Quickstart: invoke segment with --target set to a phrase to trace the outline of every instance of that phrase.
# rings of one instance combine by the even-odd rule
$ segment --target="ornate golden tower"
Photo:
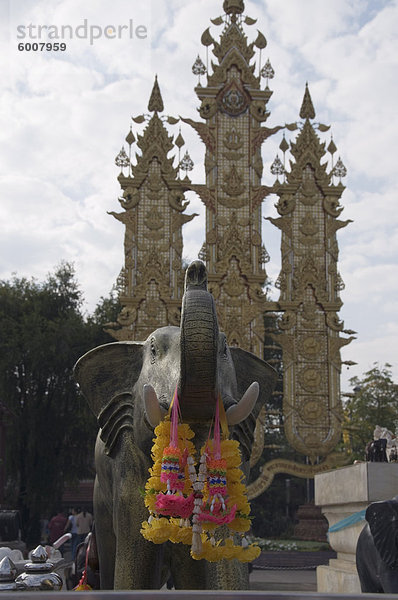
[[[199,75],[199,85],[194,89],[201,102],[199,113],[206,123],[182,119],[196,130],[206,147],[205,165],[206,181],[205,185],[191,184],[191,189],[198,193],[206,207],[206,238],[199,257],[207,262],[209,287],[216,300],[220,328],[226,333],[229,344],[239,346],[263,357],[264,323],[263,315],[266,297],[263,288],[266,282],[265,262],[269,259],[261,238],[261,203],[271,189],[261,184],[262,169],[261,145],[264,140],[282,127],[271,129],[262,126],[270,114],[265,108],[272,93],[267,85],[272,69],[262,73],[267,79],[265,90],[260,88],[261,74],[256,75],[253,59],[256,47],[259,52],[266,46],[265,37],[260,32],[254,42],[249,44],[242,25],[253,25],[255,20],[243,16],[244,4],[241,0],[226,0],[223,5],[225,14],[211,21],[214,25],[223,27],[219,43],[213,39],[208,28],[203,34],[201,40],[206,49],[211,46],[217,62],[212,64],[211,74],[198,56],[192,71]],[[200,83],[200,76],[207,72],[207,84],[204,88]]]
[[[286,172],[278,156],[270,170],[284,179],[283,183],[276,182],[275,190],[279,197],[276,207],[280,217],[267,219],[281,230],[282,268],[276,284],[280,291],[278,307],[283,313],[279,326],[280,334],[274,337],[283,348],[284,382],[284,398],[283,405],[286,437],[292,447],[309,457],[313,464],[318,457],[329,455],[340,439],[342,410],[340,396],[341,347],[349,343],[354,337],[342,338],[339,333],[354,333],[345,329],[337,314],[342,305],[338,292],[344,287],[337,269],[338,251],[336,232],[351,222],[337,219],[343,209],[338,202],[345,187],[340,182],[346,170],[340,159],[328,174],[326,162],[320,162],[326,153],[325,144],[321,142],[315,130],[326,131],[330,127],[313,123],[315,112],[307,85],[299,117],[303,119],[300,132],[290,150],[293,158],[290,172]],[[332,139],[328,149],[333,158],[336,148]],[[285,140],[281,143],[283,152],[289,148]],[[336,178],[340,181],[334,184]]]
[[[173,166],[174,158],[167,155],[177,146],[178,152],[183,142],[180,134],[174,143],[159,115],[165,109],[156,77],[147,109],[152,113],[142,136],[138,135],[137,147],[141,152],[136,154],[136,165],[131,164],[131,148],[136,140],[131,130],[126,138],[130,156],[122,149],[114,162],[123,169],[118,178],[123,192],[119,202],[124,210],[120,213],[110,213],[125,225],[125,236],[124,241],[125,263],[118,279],[118,285],[122,310],[116,323],[109,324],[107,331],[117,340],[145,340],[154,329],[168,324],[179,325],[181,300],[183,292],[182,244],[182,225],[193,219],[194,215],[183,214],[189,202],[184,200],[184,192],[188,189],[189,179],[180,180],[179,169]],[[133,119],[139,123],[145,122],[144,114]],[[176,123],[177,119],[166,117],[169,123]],[[124,175],[124,169],[129,171]]]

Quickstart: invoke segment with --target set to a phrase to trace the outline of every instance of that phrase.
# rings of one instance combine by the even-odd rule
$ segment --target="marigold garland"
[[[253,544],[249,544],[243,534],[250,529],[250,507],[241,469],[241,459],[238,441],[225,439],[228,431],[224,410],[220,398],[216,404],[216,417],[214,431],[214,439],[209,441],[202,447],[198,474],[195,468],[195,448],[191,440],[195,436],[188,424],[177,422],[178,399],[175,394],[170,414],[156,427],[152,456],[154,464],[149,470],[150,475],[145,486],[145,503],[150,513],[148,520],[143,522],[141,532],[146,539],[158,545],[167,541],[191,545],[191,556],[196,560],[204,559],[215,562],[225,559],[236,559],[242,562],[250,562],[260,554],[260,548]],[[227,539],[222,537],[230,529]],[[224,439],[220,438],[221,429]]]

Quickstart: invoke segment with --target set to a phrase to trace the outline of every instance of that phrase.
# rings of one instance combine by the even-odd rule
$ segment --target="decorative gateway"
[[[249,543],[244,535],[250,529],[250,508],[240,466],[241,462],[238,441],[228,439],[229,432],[223,404],[220,397],[216,403],[213,433],[213,439],[209,438],[201,449],[198,470],[195,465],[195,448],[191,440],[195,436],[189,425],[179,422],[179,405],[176,391],[168,415],[156,428],[152,455],[154,463],[145,489],[145,503],[150,513],[149,519],[142,524],[141,534],[148,540],[158,544],[168,541],[191,545],[191,556],[195,559],[205,559],[212,562],[224,559],[237,559],[242,562],[250,562],[260,554],[260,547]],[[240,544],[235,543],[238,536],[233,534],[240,534]]]

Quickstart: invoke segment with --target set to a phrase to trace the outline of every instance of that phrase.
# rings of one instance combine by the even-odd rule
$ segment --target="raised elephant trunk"
[[[181,324],[181,356],[180,379],[178,390],[182,415],[185,420],[192,421],[197,421],[211,420],[214,412],[215,402],[217,395],[217,353],[219,332],[215,305],[213,297],[207,289],[207,275],[205,265],[200,261],[194,261],[187,269],[185,281],[185,292],[182,305]]]
[[[207,272],[203,261],[197,260],[190,264],[186,272],[185,289],[182,305],[180,336],[180,376],[177,389],[183,421],[205,423],[211,421],[214,414],[219,388],[224,390],[228,387],[218,380],[221,371],[219,361],[219,349],[220,337],[214,300],[207,288]],[[259,394],[259,384],[254,380],[247,388],[240,399],[228,396],[227,421],[230,426],[240,423],[250,415],[257,401]],[[154,388],[149,382],[144,384],[143,395],[146,414],[150,424],[155,427],[166,413],[166,409],[160,405]],[[224,404],[227,397],[222,397]],[[253,357],[255,361],[261,360]]]

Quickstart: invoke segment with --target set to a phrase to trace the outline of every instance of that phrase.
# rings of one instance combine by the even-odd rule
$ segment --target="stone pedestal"
[[[321,507],[322,512],[329,522],[329,527],[359,511],[366,508],[371,502],[390,499],[398,494],[398,463],[372,463],[368,462],[349,466],[315,475],[315,504]],[[318,592],[356,594],[361,592],[355,561],[356,544],[360,533],[365,524],[364,520],[354,525],[328,535],[331,547],[337,552],[337,558],[329,560],[329,566],[318,566],[317,571],[317,586]]]
[[[327,537],[328,523],[324,516],[322,515],[320,507],[316,506],[311,503],[300,505],[295,516],[298,521],[294,528],[294,537],[301,540],[306,540],[323,542],[327,543]]]

